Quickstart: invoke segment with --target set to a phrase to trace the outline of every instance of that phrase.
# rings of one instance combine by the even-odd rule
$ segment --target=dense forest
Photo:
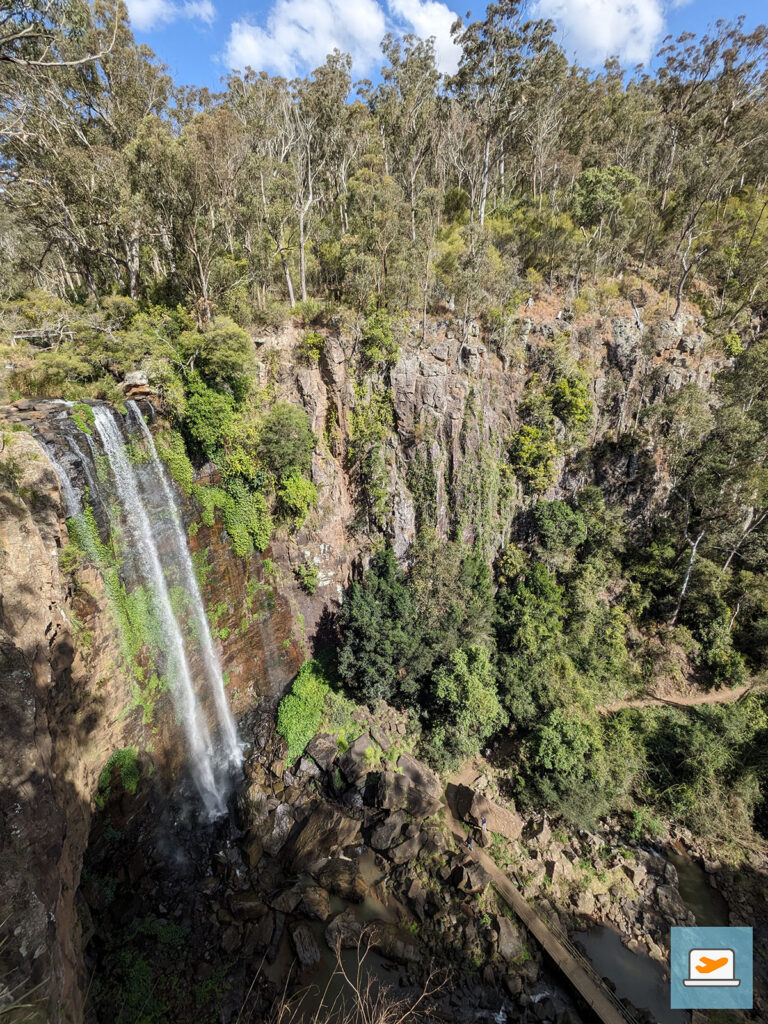
[[[430,39],[385,37],[378,81],[352,82],[350,57],[335,51],[310,76],[290,81],[254,70],[228,76],[220,93],[177,86],[149,48],[135,44],[122,3],[15,0],[0,19],[0,351],[8,396],[122,401],[121,380],[140,368],[162,400],[168,427],[157,441],[176,479],[202,505],[204,522],[223,521],[239,555],[267,548],[273,530],[301,528],[318,502],[310,472],[313,448],[332,436],[314,437],[305,410],[279,400],[256,367],[252,338],[290,323],[302,333],[296,363],[318,364],[329,334],[346,334],[356,345],[360,392],[345,453],[371,558],[340,610],[331,656],[308,665],[281,711],[281,727],[298,752],[317,726],[328,686],[371,706],[379,699],[410,709],[432,763],[452,768],[500,735],[513,741],[510,787],[517,800],[551,808],[585,824],[614,808],[633,812],[641,833],[661,814],[722,838],[746,839],[768,826],[768,706],[760,696],[689,711],[629,708],[607,716],[603,709],[691,666],[700,688],[727,688],[760,681],[768,667],[768,91],[768,29],[719,22],[709,36],[665,41],[652,71],[628,71],[612,61],[599,73],[568,63],[549,22],[525,20],[523,4],[490,4],[483,19],[453,27],[462,54],[456,76],[441,76]],[[627,304],[639,324],[652,330],[651,301],[670,320],[697,315],[725,365],[709,391],[692,382],[658,402],[641,396],[636,416],[611,425],[610,436],[592,445],[593,393],[588,371],[560,353],[534,364],[494,474],[508,501],[504,546],[486,544],[455,507],[449,537],[438,536],[431,467],[414,456],[408,485],[418,498],[418,537],[403,566],[388,546],[390,508],[381,460],[395,424],[388,384],[409,322],[426,336],[430,317],[448,317],[464,341],[477,329],[499,358],[515,360],[527,306],[550,295],[565,326],[586,312]],[[592,484],[573,493],[553,492],[563,460],[585,464],[652,441],[664,473],[664,497],[638,519]],[[216,487],[195,483],[195,469],[210,461],[221,469]],[[311,592],[317,582],[307,565],[301,583]]]

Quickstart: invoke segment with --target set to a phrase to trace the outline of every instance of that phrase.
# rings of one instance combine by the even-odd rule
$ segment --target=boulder
[[[263,849],[261,838],[257,836],[250,836],[243,847],[244,856],[249,868],[252,869],[256,867],[262,855]]]
[[[373,739],[385,753],[391,748],[392,742],[388,735],[381,729],[373,725],[370,730],[370,734]]]
[[[271,947],[272,939],[274,931],[274,916],[270,910],[266,914],[259,918],[258,924],[251,926],[250,938],[253,944],[254,948],[262,952]]]
[[[321,954],[317,942],[311,929],[306,923],[300,923],[290,928],[290,936],[298,959],[302,969],[310,968],[320,962]]]
[[[386,771],[378,774],[376,789],[374,793],[374,801],[377,806],[391,811],[404,810],[410,815],[416,818],[425,818],[435,813],[439,806],[440,800],[431,795],[429,791],[424,790],[413,784],[407,776],[401,773]]]
[[[523,819],[512,809],[508,809],[490,800],[478,791],[461,784],[457,789],[456,796],[456,806],[459,817],[463,820],[477,827],[481,827],[482,819],[486,818],[486,826],[488,831],[499,834],[512,841],[519,839],[523,828]]]
[[[304,889],[299,906],[299,910],[307,917],[325,922],[330,916],[331,910],[329,893],[323,888],[319,886],[308,886]]]
[[[361,902],[367,893],[367,886],[356,863],[346,859],[336,858],[328,861],[319,874],[318,879],[321,885],[332,894],[340,897],[350,902]]]
[[[438,778],[427,766],[408,753],[401,753],[396,765],[399,772],[406,777],[410,784],[431,800],[441,801],[443,791],[443,787]]]
[[[524,946],[520,931],[514,921],[507,917],[500,915],[497,918],[498,940],[498,949],[500,957],[507,961],[513,961],[522,954]]]
[[[241,943],[241,938],[239,928],[235,925],[231,925],[224,930],[221,939],[221,944],[222,948],[227,955],[233,954],[239,947]]]
[[[554,882],[564,879],[572,879],[574,874],[572,865],[570,861],[563,857],[545,861],[545,868],[547,877]]]
[[[688,913],[677,890],[670,886],[661,885],[656,888],[656,893],[660,910],[667,920],[674,923],[687,921]]]
[[[414,879],[411,883],[407,893],[407,898],[419,919],[423,921],[425,916],[425,907],[427,898],[427,894],[423,886],[418,880]]]
[[[647,868],[641,864],[636,865],[625,865],[623,870],[633,885],[638,886],[647,878]]]
[[[552,833],[547,819],[544,819],[535,825],[531,837],[531,842],[540,847],[548,845],[552,838]]]
[[[270,855],[275,856],[283,847],[293,826],[294,820],[291,808],[287,803],[280,803],[274,811],[270,813],[267,822],[266,830],[261,839],[263,848]]]
[[[229,898],[229,905],[232,915],[239,919],[247,921],[253,921],[258,920],[268,913],[268,908],[255,892],[245,892],[233,893]]]
[[[287,914],[293,913],[302,898],[301,890],[295,887],[284,890],[269,900],[270,904],[274,910]]]
[[[270,812],[275,806],[274,800],[270,801],[269,795],[264,788],[263,782],[256,781],[238,795],[237,807],[239,824],[245,830],[249,830],[255,835],[261,836],[266,829]]]
[[[353,948],[357,946],[362,934],[362,924],[357,920],[354,910],[350,907],[333,919],[325,929],[325,938],[329,948],[335,951],[339,949]]]
[[[327,734],[316,734],[306,747],[306,753],[313,759],[320,769],[326,771],[330,770],[338,754],[338,744],[335,738]]]
[[[396,864],[403,864],[415,859],[418,855],[427,838],[423,833],[418,833],[400,844],[391,848],[387,851],[389,858]]]
[[[368,734],[364,733],[355,740],[341,759],[339,766],[343,776],[350,783],[354,783],[368,772],[373,753],[373,742]]]
[[[467,893],[480,893],[485,891],[491,880],[487,871],[480,865],[472,861],[456,866],[451,873],[450,880],[455,887]]]
[[[407,820],[407,816],[404,811],[400,810],[392,813],[379,824],[372,832],[369,845],[375,850],[386,850],[395,844],[399,837],[401,831]]]
[[[344,847],[357,845],[360,840],[360,822],[341,813],[323,806],[314,811],[306,820],[301,831],[297,837],[293,847],[292,868],[295,873],[309,870]]]
[[[369,939],[371,946],[387,958],[400,963],[419,963],[422,959],[422,954],[419,948],[414,942],[410,934],[394,924],[381,922],[376,922],[370,928]]]
[[[591,892],[586,891],[578,894],[576,901],[575,908],[578,914],[585,916],[592,917],[595,911],[595,898]]]

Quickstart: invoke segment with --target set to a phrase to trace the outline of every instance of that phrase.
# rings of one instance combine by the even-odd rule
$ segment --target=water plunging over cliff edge
[[[125,420],[108,405],[93,405],[93,434],[82,433],[65,414],[61,419],[66,447],[80,464],[87,484],[82,504],[67,471],[70,460],[48,453],[60,478],[71,530],[104,575],[104,547],[94,535],[96,505],[110,532],[111,542],[120,552],[115,565],[109,567],[114,579],[113,592],[119,586],[123,595],[139,591],[146,607],[148,637],[152,637],[154,665],[158,679],[170,690],[178,720],[184,735],[190,772],[208,814],[214,818],[224,813],[232,775],[241,762],[241,748],[226,694],[224,677],[206,616],[175,493],[160,461],[150,432],[136,404],[129,401]],[[212,706],[211,722],[206,719],[204,704]]]

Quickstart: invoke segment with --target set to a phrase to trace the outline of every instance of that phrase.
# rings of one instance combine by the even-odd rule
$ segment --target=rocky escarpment
[[[637,420],[643,407],[693,379],[706,385],[723,361],[689,313],[674,321],[648,309],[642,328],[630,307],[617,302],[611,315],[573,318],[545,302],[534,304],[509,337],[485,335],[473,324],[465,335],[452,320],[431,320],[423,337],[421,323],[405,323],[399,359],[387,374],[364,372],[354,331],[328,328],[319,364],[303,366],[294,357],[299,332],[291,327],[256,340],[261,377],[281,396],[305,405],[318,437],[311,473],[319,491],[319,508],[299,531],[278,530],[266,555],[237,559],[222,528],[199,525],[199,510],[188,504],[188,524],[197,526],[189,543],[203,567],[202,589],[237,713],[244,718],[258,701],[276,702],[334,614],[370,540],[359,518],[360,481],[353,464],[354,414],[383,389],[392,410],[384,445],[384,529],[403,558],[426,510],[440,530],[477,540],[490,556],[509,535],[513,510],[525,500],[520,489],[500,468],[510,433],[519,427],[518,407],[531,376],[561,355],[585,369],[596,411],[591,441],[603,440],[600,457],[587,466],[561,457],[550,496],[564,495],[595,479],[638,518],[665,486],[664,466],[653,447],[612,443],[619,432]],[[67,539],[57,475],[29,430],[56,446],[55,406],[22,401],[4,413],[0,509],[2,700],[2,760],[3,868],[0,885],[7,956],[25,985],[46,979],[49,1019],[82,1017],[82,933],[89,934],[87,909],[75,899],[92,822],[99,776],[112,751],[135,746],[167,784],[177,778],[183,764],[171,717],[148,725],[131,706],[130,682],[121,667],[120,645],[99,573],[81,566],[76,589],[58,559]],[[438,841],[432,834],[419,847],[419,834],[396,833],[404,860],[399,865],[373,843],[404,902],[421,899],[408,881],[408,852]],[[298,823],[280,798],[258,825],[275,843]],[[317,569],[317,590],[311,595],[300,588],[294,572],[309,562]],[[375,841],[386,843],[406,807],[393,806]],[[275,781],[262,780],[275,800]],[[278,771],[278,787],[292,788]]]

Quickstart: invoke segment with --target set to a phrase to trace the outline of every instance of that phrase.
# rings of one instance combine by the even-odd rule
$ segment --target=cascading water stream
[[[216,779],[215,760],[210,734],[196,696],[181,629],[174,613],[160,557],[146,508],[141,496],[137,476],[129,459],[123,439],[111,409],[103,406],[94,406],[95,427],[112,472],[125,523],[139,567],[151,592],[165,643],[174,695],[187,741],[193,777],[210,814],[215,815],[225,812],[225,802]]]
[[[159,458],[151,433],[136,403],[129,400],[126,404],[130,415],[142,434],[151,458],[150,466],[152,479],[163,495],[170,514],[172,542],[176,561],[181,573],[182,583],[192,600],[192,611],[199,641],[206,676],[217,714],[223,756],[230,767],[238,767],[243,759],[234,720],[226,695],[222,669],[213,641],[181,520],[181,516],[175,496]]]
[[[67,518],[78,515],[82,510],[78,496],[64,467],[56,457],[50,446],[41,441],[39,443],[45,452],[59,479],[60,487],[64,503],[64,511]]]

